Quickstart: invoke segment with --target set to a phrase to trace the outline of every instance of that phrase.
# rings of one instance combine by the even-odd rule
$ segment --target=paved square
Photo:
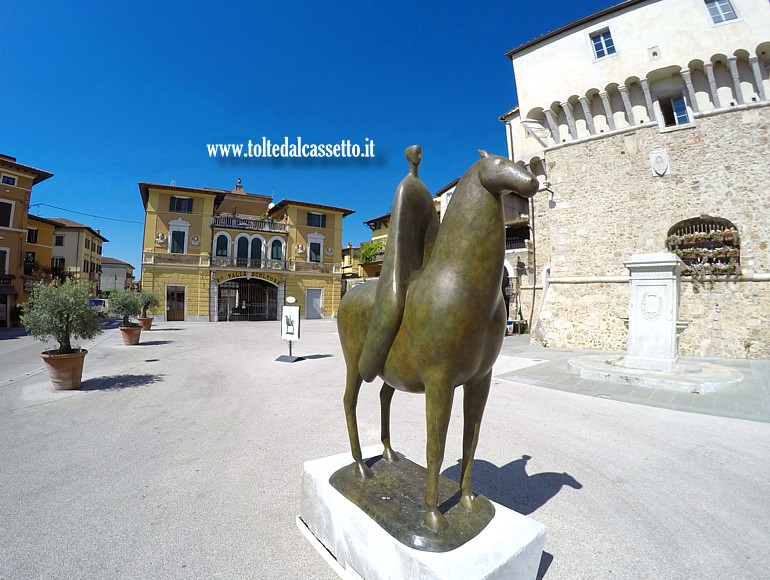
[[[124,347],[116,329],[108,330],[88,347],[82,392],[52,393],[38,362],[21,354],[43,350],[27,338],[0,334],[0,517],[0,578],[333,578],[337,577],[297,529],[302,462],[343,452],[348,448],[342,405],[344,367],[334,321],[303,321],[302,339],[293,352],[308,359],[291,364],[274,361],[288,350],[277,323],[163,323],[143,334],[140,346]],[[566,373],[563,363],[573,352],[531,348],[524,337],[507,337],[485,415],[474,473],[474,488],[494,501],[544,523],[548,531],[541,571],[546,579],[607,578],[759,578],[770,568],[766,526],[770,516],[770,423],[713,415],[717,405],[700,396],[657,392],[623,395]],[[417,461],[424,461],[424,398],[397,392],[393,402],[393,447]],[[379,382],[362,387],[358,415],[362,444],[379,441]],[[456,391],[443,474],[457,479],[461,452],[462,390]],[[742,406],[766,413],[766,385],[754,383]],[[736,361],[761,373],[767,361]],[[688,407],[689,413],[659,405]]]

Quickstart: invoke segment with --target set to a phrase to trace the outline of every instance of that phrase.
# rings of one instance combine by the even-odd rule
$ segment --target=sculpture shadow
[[[553,561],[554,557],[549,553],[543,550],[537,575],[535,580],[543,580],[549,568]]]
[[[120,390],[145,386],[153,384],[162,381],[163,375],[145,374],[139,374],[137,375],[118,375],[89,379],[82,382],[80,388],[81,391],[101,391]]]
[[[135,346],[155,346],[160,345],[169,344],[173,341],[163,340],[157,340],[153,341],[141,341]]]
[[[529,475],[526,471],[526,465],[531,456],[524,455],[519,459],[515,460],[499,468],[493,464],[482,460],[475,460],[473,468],[473,490],[493,501],[523,515],[530,515],[549,501],[566,485],[575,489],[581,489],[583,485],[566,473],[545,472]],[[443,473],[444,477],[460,482],[461,464],[459,459],[457,464],[446,469]]]
[[[305,355],[301,358],[310,360],[314,359],[318,359],[332,357],[334,356],[331,354],[315,354],[313,355]]]

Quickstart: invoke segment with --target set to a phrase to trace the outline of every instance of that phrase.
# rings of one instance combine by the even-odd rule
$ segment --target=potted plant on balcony
[[[34,287],[29,302],[23,306],[22,322],[34,338],[41,341],[56,340],[59,346],[55,349],[43,351],[41,355],[54,389],[76,389],[80,387],[84,360],[87,350],[72,345],[72,339],[84,339],[89,340],[101,333],[100,320],[97,312],[89,306],[90,293],[88,287],[80,284],[71,278],[62,282],[56,279],[53,283],[40,283]]]
[[[142,301],[139,293],[130,291],[120,291],[112,294],[110,298],[110,313],[123,319],[120,326],[121,334],[125,345],[135,345],[139,343],[142,327],[137,323],[131,322],[129,318],[138,318],[142,309]]]
[[[147,310],[151,308],[154,309],[161,305],[157,294],[149,291],[143,291],[139,293],[141,300],[141,316],[137,318],[137,319],[143,330],[150,330],[152,325],[153,318],[148,316]]]

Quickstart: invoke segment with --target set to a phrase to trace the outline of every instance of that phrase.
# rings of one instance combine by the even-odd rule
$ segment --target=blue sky
[[[130,262],[140,274],[143,212],[137,183],[148,182],[230,189],[240,177],[247,192],[345,207],[357,212],[344,220],[343,243],[367,241],[371,233],[362,222],[390,211],[393,191],[408,169],[402,151],[414,142],[424,145],[420,175],[433,193],[460,175],[475,161],[477,148],[506,156],[505,130],[498,117],[516,104],[514,77],[505,51],[551,30],[619,2],[610,0],[554,1],[544,4],[496,0],[482,3],[420,2],[377,2],[135,1],[131,2],[7,0],[0,4],[0,57],[2,64],[0,152],[16,157],[19,162],[54,173],[54,177],[34,188],[31,212],[44,217],[65,217],[100,229],[109,240],[104,254]],[[304,142],[375,141],[375,158],[366,160],[233,159],[209,158],[205,144],[258,141],[264,136],[274,141],[301,136]],[[100,217],[61,211],[50,205]]]

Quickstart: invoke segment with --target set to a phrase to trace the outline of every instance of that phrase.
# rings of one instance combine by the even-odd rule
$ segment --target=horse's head
[[[479,149],[481,160],[476,163],[479,167],[478,177],[483,187],[491,193],[497,195],[509,193],[514,193],[527,198],[534,196],[540,186],[536,177],[520,165],[506,158],[491,154]]]

